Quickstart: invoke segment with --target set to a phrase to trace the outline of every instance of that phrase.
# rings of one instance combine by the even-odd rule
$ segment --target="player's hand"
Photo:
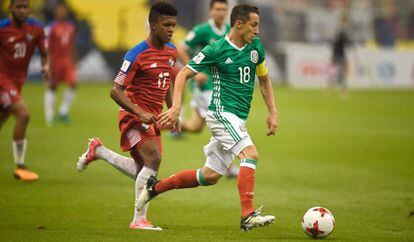
[[[139,117],[142,123],[149,124],[156,124],[156,116],[151,113],[147,112],[143,112],[139,114]]]
[[[48,80],[49,78],[49,66],[47,65],[43,65],[41,68],[41,73],[43,77],[44,80]]]
[[[268,136],[272,135],[273,136],[275,135],[278,124],[277,117],[277,113],[270,113],[267,119],[267,124],[268,130],[266,134]]]
[[[181,132],[181,120],[182,119],[178,118],[177,122],[176,122],[171,131],[171,133],[180,134]]]
[[[160,129],[167,128],[171,128],[175,125],[176,125],[180,112],[180,108],[171,107],[170,109],[163,113],[158,116],[158,122],[157,124]]]

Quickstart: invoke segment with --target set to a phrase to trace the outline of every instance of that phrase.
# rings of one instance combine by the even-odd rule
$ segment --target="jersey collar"
[[[217,28],[217,27],[214,22],[214,20],[210,18],[208,21],[208,23],[212,29],[217,35],[221,36],[225,34],[226,32],[226,24],[223,24],[221,28],[222,29]]]
[[[246,44],[242,47],[241,48],[236,45],[232,42],[231,41],[228,37],[228,33],[225,37],[225,39],[229,44],[230,45],[234,48],[239,51],[241,51],[248,45]]]

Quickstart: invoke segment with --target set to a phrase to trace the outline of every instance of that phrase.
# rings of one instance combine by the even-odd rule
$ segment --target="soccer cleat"
[[[253,212],[248,216],[246,218],[242,218],[241,221],[240,228],[242,231],[246,231],[250,230],[254,228],[266,226],[270,224],[275,222],[275,216],[271,215],[262,216],[261,214],[263,207],[264,206],[261,206]]]
[[[23,166],[18,166],[13,173],[14,177],[23,181],[34,181],[38,179],[39,178],[38,174],[31,171],[25,166],[21,165]]]
[[[60,121],[66,125],[69,125],[70,123],[70,119],[68,115],[66,114],[59,114],[59,121]]]
[[[161,231],[162,229],[162,228],[155,226],[148,220],[144,219],[143,219],[136,222],[131,222],[130,226],[128,226],[132,229],[136,229],[147,230]]]
[[[139,212],[144,206],[144,205],[154,198],[154,197],[158,195],[155,191],[155,185],[159,182],[155,176],[149,176],[147,180],[147,182],[140,194],[137,201],[136,206],[136,208]]]
[[[103,145],[102,141],[98,138],[94,137],[96,138],[89,139],[88,148],[86,152],[80,157],[79,158],[77,164],[77,170],[80,172],[84,171],[87,167],[89,163],[98,159],[95,152],[96,152],[96,148]]]

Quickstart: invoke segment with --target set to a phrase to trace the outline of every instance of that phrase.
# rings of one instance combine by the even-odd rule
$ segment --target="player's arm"
[[[45,32],[44,32],[43,28],[41,28],[39,36],[37,43],[37,47],[38,47],[41,58],[41,72],[45,80],[48,80],[49,72],[49,67],[48,54],[46,48]]]
[[[163,113],[159,116],[158,125],[159,128],[168,128],[176,124],[177,120],[178,120],[182,105],[183,94],[185,86],[185,82],[197,73],[186,66],[185,65],[178,73],[175,79],[174,92],[173,90],[172,106],[167,111]]]
[[[259,79],[261,93],[268,110],[267,126],[268,126],[267,136],[274,135],[276,131],[278,123],[277,120],[277,111],[274,98],[272,82],[271,81],[268,74],[268,70],[266,66],[265,61],[262,62],[262,63],[258,65],[256,69],[256,73]]]
[[[143,110],[136,105],[132,103],[128,97],[126,96],[124,91],[125,87],[115,82],[111,90],[110,95],[113,100],[121,107],[127,111],[138,116],[143,123],[149,124],[154,123],[156,122],[156,118],[154,115]]]

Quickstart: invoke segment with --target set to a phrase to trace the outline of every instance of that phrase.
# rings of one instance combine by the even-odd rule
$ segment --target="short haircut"
[[[249,18],[250,13],[255,13],[259,15],[259,11],[257,7],[255,6],[244,4],[239,4],[241,5],[237,5],[232,9],[230,18],[231,22],[231,27],[233,27],[236,21],[236,20],[240,20],[244,22],[246,22],[250,19]]]
[[[216,2],[219,3],[223,3],[227,5],[228,4],[227,0],[211,0],[210,3],[210,9],[213,8],[213,7]]]
[[[14,4],[16,0],[10,0],[10,2],[9,6],[13,5]],[[28,3],[31,1],[27,0]]]
[[[149,15],[149,22],[156,22],[160,16],[164,15],[171,16],[177,16],[177,9],[171,4],[167,2],[158,2],[154,4],[151,7]]]

